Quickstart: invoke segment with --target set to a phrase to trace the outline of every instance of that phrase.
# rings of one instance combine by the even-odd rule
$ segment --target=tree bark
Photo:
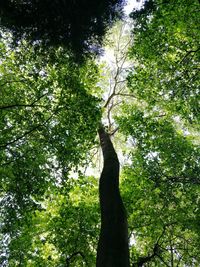
[[[112,143],[109,136],[102,126],[99,130],[99,134],[101,146],[103,152],[104,164],[100,179],[99,190],[100,199],[101,217],[101,228],[100,235],[97,252],[97,258],[96,267],[130,267],[129,257],[128,236],[128,227],[127,223],[126,212],[120,195],[119,186],[119,161],[116,153]]]

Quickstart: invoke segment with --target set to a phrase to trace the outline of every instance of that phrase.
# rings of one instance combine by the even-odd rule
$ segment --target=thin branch
[[[86,265],[88,265],[87,261],[84,254],[80,251],[76,251],[78,252],[75,252],[70,256],[67,257],[66,262],[66,267],[69,267],[70,265],[70,261],[75,257],[79,255],[81,256],[84,261],[85,261]]]
[[[124,83],[126,82],[126,79],[122,79],[124,80],[117,81],[117,84]]]
[[[157,257],[168,267],[172,267],[166,263],[160,255],[157,255]]]
[[[40,96],[38,97],[40,98],[38,98],[31,103],[33,105],[39,101],[40,99],[49,94],[49,92],[47,92],[45,93]]]
[[[110,136],[113,136],[119,129],[119,127],[115,128],[110,134]]]
[[[127,57],[126,58],[126,54],[123,58],[122,56],[122,61],[120,65],[121,66],[118,66],[118,62],[116,62],[117,66],[117,69],[113,79],[114,80],[114,84],[113,89],[111,94],[108,98],[104,106],[105,109],[109,104],[112,99],[116,94],[116,92],[117,84],[122,82],[123,81],[118,81],[118,78],[122,70],[122,69]],[[121,59],[120,60],[121,62]]]
[[[183,183],[198,184],[196,185],[200,184],[200,179],[197,178],[199,177],[189,177],[175,176],[171,177],[173,176],[165,176],[167,179],[167,181],[171,181],[173,183],[181,183],[179,182]]]
[[[109,106],[107,113],[107,117],[109,125],[110,128],[112,124],[111,121],[111,112],[113,108],[114,104],[112,101],[110,108]]]
[[[104,106],[104,108],[106,108],[114,97],[115,95],[116,97],[116,91],[118,80],[117,81],[118,76],[120,73],[119,68],[117,68],[116,75],[115,73],[114,80],[115,81],[111,95],[109,96]]]
[[[116,94],[113,92],[108,98],[104,106],[104,108],[108,108],[107,107],[112,99]]]
[[[162,238],[165,232],[166,228],[164,225],[163,230],[161,234],[154,245],[153,249],[153,253],[150,255],[143,257],[139,257],[137,262],[133,263],[133,267],[142,267],[143,265],[144,264],[151,261],[153,258],[157,257],[161,258],[160,254],[161,252],[159,243],[161,238]]]
[[[182,256],[179,256],[178,262],[176,267],[179,267],[179,265],[182,259]]]
[[[0,110],[13,108],[24,107],[44,107],[44,108],[47,106],[36,104],[34,103],[36,103],[42,98],[49,93],[45,93],[42,95],[31,103],[32,104],[15,104],[4,106],[0,106]]]
[[[44,126],[55,114],[54,112],[53,114],[41,124],[36,125],[36,126],[29,130],[25,132],[25,133],[11,141],[6,143],[7,144],[0,144],[0,148],[6,148],[6,147],[15,143],[20,140],[26,136],[30,134],[39,128]]]
[[[134,95],[125,93],[116,93],[116,96],[120,96],[129,97],[136,98]]]
[[[36,104],[37,105],[29,104],[15,104],[11,105],[5,106],[0,106],[0,110],[7,109],[17,108],[20,107],[18,108],[23,107],[34,107],[32,108],[37,107],[41,107],[46,108],[47,106]]]
[[[187,51],[186,55],[180,60],[179,64],[181,64],[190,54],[198,52],[200,49],[200,47],[195,50],[191,50]]]

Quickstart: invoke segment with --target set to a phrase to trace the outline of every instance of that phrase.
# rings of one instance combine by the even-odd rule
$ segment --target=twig
[[[200,49],[200,47],[195,50],[191,50],[187,51],[186,55],[183,57],[179,63],[180,65],[191,53],[195,53],[199,51]],[[200,1],[200,0],[199,0],[199,1]]]
[[[4,106],[0,106],[0,110],[5,109],[15,108],[20,107],[44,107],[44,108],[47,106],[36,104],[35,106],[35,102],[36,103],[42,98],[46,95],[49,94],[47,93],[49,92],[45,93],[35,100],[30,104],[15,104]]]
[[[14,104],[12,105],[4,106],[0,106],[0,110],[7,109],[15,108],[22,107],[41,107],[46,108],[46,106],[37,104],[36,105],[30,104]]]
[[[81,251],[76,251],[78,252],[75,252],[70,256],[67,257],[66,262],[66,267],[69,267],[70,265],[70,261],[75,257],[79,255],[82,257],[86,264],[87,266],[88,264],[84,255]]]
[[[57,112],[53,112],[55,113],[51,114],[51,116],[42,123],[37,125],[31,129],[25,132],[25,133],[11,141],[6,143],[7,144],[0,144],[0,148],[6,148],[6,147],[15,143],[26,136],[30,134],[39,128],[44,126],[55,114]]]

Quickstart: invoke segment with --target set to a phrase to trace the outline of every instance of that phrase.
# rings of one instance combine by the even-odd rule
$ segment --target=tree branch
[[[160,252],[161,254],[160,246],[159,244],[160,240],[164,234],[166,229],[165,225],[163,228],[163,230],[157,241],[154,245],[153,249],[153,253],[150,255],[143,257],[139,257],[138,261],[134,263],[133,262],[133,267],[142,267],[143,265],[144,264],[150,261],[157,256],[158,257],[160,258]]]
[[[46,106],[37,104],[36,105],[30,104],[14,104],[12,105],[4,106],[0,106],[0,110],[7,109],[9,109],[21,107],[41,107],[46,108]]]
[[[0,110],[13,108],[24,107],[44,107],[44,108],[47,106],[36,104],[34,103],[36,103],[43,97],[49,93],[46,93],[42,95],[31,103],[32,104],[13,104],[5,106],[0,106]]]
[[[84,254],[80,251],[76,251],[78,252],[75,252],[71,255],[67,257],[66,262],[66,267],[69,267],[70,265],[71,260],[75,257],[79,255],[81,256],[84,261],[85,261],[86,265],[88,265],[87,261]]]
[[[51,113],[51,116],[42,123],[37,125],[31,129],[25,132],[25,133],[11,141],[6,143],[7,144],[0,144],[0,148],[6,148],[6,147],[15,143],[26,136],[30,134],[39,128],[44,126],[46,122],[47,123],[55,114],[54,112],[52,115]]]
[[[190,54],[198,52],[200,49],[200,47],[195,50],[191,50],[187,51],[187,52],[184,57],[180,60],[179,64],[181,64]],[[200,1],[200,0],[199,0],[199,1]]]

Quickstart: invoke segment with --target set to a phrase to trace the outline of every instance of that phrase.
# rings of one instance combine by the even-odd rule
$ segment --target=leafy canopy
[[[13,1],[9,0],[7,1],[1,1],[0,5],[1,17],[1,25],[4,26],[12,32],[16,38],[18,40],[25,37],[33,42],[42,40],[43,44],[50,45],[61,45],[66,47],[74,52],[78,59],[82,53],[94,52],[98,52],[104,34],[106,30],[113,22],[117,18],[121,16],[123,0],[98,0],[94,1],[90,0],[81,0],[77,1],[69,0],[59,1],[61,0],[45,0],[41,1],[33,0],[29,1],[21,0]]]
[[[131,48],[129,54],[134,63],[134,69],[129,71],[128,82],[128,88],[137,101],[126,103],[122,106],[122,114],[117,117],[119,128],[127,137],[129,145],[129,158],[130,164],[124,168],[122,186],[129,215],[129,222],[131,233],[131,241],[133,245],[131,251],[134,266],[199,266],[199,224],[200,170],[199,166],[200,160],[199,141],[199,58],[200,54],[199,45],[199,1],[165,1],[157,0],[155,1],[147,1],[143,9],[132,13],[134,25],[134,44]]]
[[[89,59],[80,66],[72,60],[71,53],[67,48],[49,48],[45,51],[37,44],[30,46],[23,39],[14,50],[9,41],[10,35],[2,32],[3,39],[0,44],[1,63],[0,72],[1,95],[0,100],[0,157],[1,189],[0,193],[1,209],[0,217],[1,237],[1,266],[94,266],[99,227],[99,212],[97,196],[97,179],[82,173],[91,161],[94,152],[90,150],[96,145],[96,132],[101,116],[110,121],[111,126],[120,130],[115,132],[118,145],[123,153],[123,163],[121,177],[121,189],[128,213],[131,259],[132,266],[200,266],[199,251],[200,216],[199,207],[200,194],[199,143],[199,45],[199,1],[165,1],[157,0],[146,2],[145,8],[132,14],[133,21],[134,45],[130,41],[131,47],[129,51],[130,62],[127,88],[124,80],[127,66],[122,64],[128,57],[118,48],[125,47],[126,37],[122,39],[122,45],[115,48],[115,65],[99,71],[93,60]],[[98,98],[108,85],[106,94],[110,100],[103,104],[104,116],[101,110],[102,101]],[[108,72],[112,74],[108,83],[106,82]],[[118,33],[115,27],[115,37]],[[110,37],[114,41],[119,39]]]
[[[98,98],[90,94],[91,89],[98,92],[98,70],[93,61],[89,60],[80,66],[71,60],[68,52],[62,48],[56,49],[50,48],[44,55],[44,51],[35,53],[35,47],[31,47],[24,42],[14,50],[8,44],[9,33],[1,44],[1,55],[0,78],[1,89],[0,106],[0,123],[1,127],[0,144],[0,165],[1,179],[0,184],[1,218],[1,232],[3,236],[1,243],[2,251],[6,250],[9,241],[9,252],[1,255],[1,266],[6,265],[8,255],[11,260],[10,264],[16,267],[17,262],[26,265],[27,256],[19,254],[17,249],[29,242],[33,242],[33,233],[38,220],[34,217],[35,212],[44,210],[44,204],[40,204],[52,194],[65,186],[71,171],[75,171],[78,166],[86,165],[89,160],[88,152],[95,143],[96,131],[101,115]],[[52,60],[51,52],[54,56],[54,60]]]

